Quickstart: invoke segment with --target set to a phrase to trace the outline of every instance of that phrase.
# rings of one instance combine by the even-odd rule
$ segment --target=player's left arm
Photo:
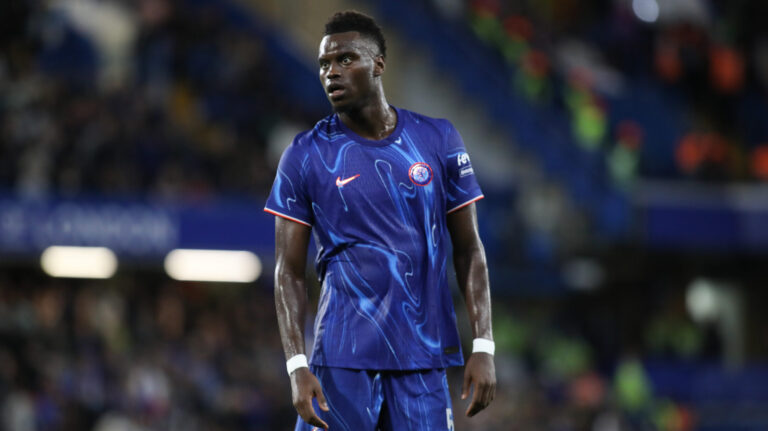
[[[459,287],[464,297],[468,309],[469,319],[474,338],[493,340],[491,318],[491,305],[488,272],[485,251],[479,236],[475,203],[447,214],[447,223],[453,245],[453,258]],[[471,417],[488,406],[495,396],[496,378],[493,356],[487,353],[472,353],[466,364],[461,398],[466,399],[470,392],[470,388],[474,386],[472,399],[466,411],[466,415]]]

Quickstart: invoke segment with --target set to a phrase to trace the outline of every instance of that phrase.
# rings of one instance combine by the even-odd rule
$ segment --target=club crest
[[[426,186],[431,182],[433,177],[433,173],[431,167],[427,163],[421,162],[417,162],[412,165],[409,170],[409,177],[411,181],[415,184],[419,186]]]

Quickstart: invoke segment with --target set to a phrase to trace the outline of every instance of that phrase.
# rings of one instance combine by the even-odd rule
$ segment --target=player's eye
[[[352,63],[352,58],[349,56],[343,56],[340,62],[343,65],[348,65]]]
[[[319,64],[321,69],[325,69],[328,68],[329,64],[329,62],[327,61],[320,61]]]

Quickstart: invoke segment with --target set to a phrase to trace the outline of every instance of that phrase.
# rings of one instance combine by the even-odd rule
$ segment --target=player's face
[[[334,111],[341,112],[358,109],[364,106],[376,96],[377,79],[383,71],[384,62],[382,56],[378,55],[378,49],[375,43],[356,32],[345,32],[325,36],[320,43],[318,60],[319,64],[319,77]]]

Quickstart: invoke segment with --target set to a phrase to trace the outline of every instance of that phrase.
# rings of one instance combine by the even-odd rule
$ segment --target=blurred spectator
[[[630,120],[620,122],[616,128],[615,135],[616,142],[608,155],[608,169],[615,184],[621,188],[626,190],[632,186],[637,178],[640,160],[640,152],[642,148],[643,138],[643,130],[641,126],[635,122]]]
[[[743,57],[737,49],[731,46],[725,45],[713,45],[710,49],[710,69],[709,71],[713,86],[716,91],[723,94],[733,94],[742,90],[744,83],[745,66]]]
[[[752,165],[751,167],[754,177],[759,179],[763,181],[768,181],[768,144],[763,144],[758,146],[753,150],[752,159]]]
[[[720,180],[726,178],[731,172],[732,165],[730,159],[731,155],[727,141],[720,135],[714,132],[706,133],[691,132],[684,136],[677,146],[676,157],[678,165],[681,171],[693,177],[706,180]]]
[[[602,104],[597,95],[592,90],[589,82],[591,78],[575,70],[569,82],[569,86],[566,92],[565,99],[571,115],[571,129],[577,143],[587,151],[597,151],[604,143],[607,131],[607,119]]]

